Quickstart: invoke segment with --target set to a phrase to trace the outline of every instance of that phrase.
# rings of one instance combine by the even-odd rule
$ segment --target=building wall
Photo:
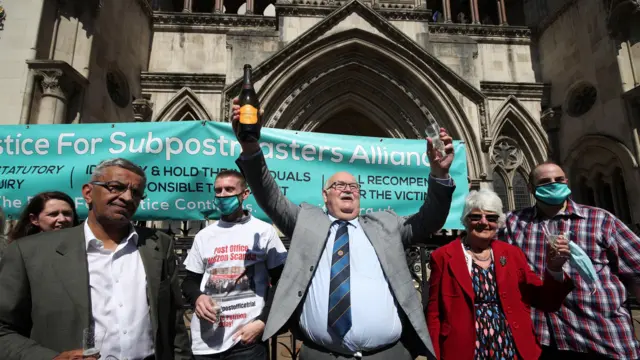
[[[23,100],[28,72],[26,60],[35,58],[35,49],[41,15],[45,0],[5,0],[2,5],[6,11],[7,17],[4,23],[4,27],[0,32],[0,105],[3,115],[0,119],[0,125],[19,124],[23,106]]]
[[[148,69],[150,47],[153,36],[150,19],[150,14],[145,11],[142,2],[147,0],[129,0],[127,1],[104,1],[96,26],[91,52],[90,70],[88,76],[90,84],[85,97],[82,122],[120,122],[133,121],[133,112],[130,100],[124,108],[116,105],[111,99],[107,90],[107,72],[113,70],[119,72],[124,76],[129,87],[131,97],[141,98],[140,73]]]
[[[561,150],[562,157],[566,156],[570,149],[581,136],[591,133],[598,133],[614,137],[631,147],[631,140],[628,134],[628,126],[621,97],[622,89],[616,54],[616,43],[607,35],[603,4],[598,1],[578,1],[575,5],[562,14],[541,36],[538,45],[542,80],[551,83],[551,106],[565,106],[568,93],[578,83],[585,81],[597,86],[598,94],[596,102],[591,110],[582,116],[574,118],[563,113],[561,136],[563,140]]]
[[[607,28],[608,10],[604,1],[571,0],[555,14],[548,15],[555,20],[546,27],[540,37],[537,46],[539,56],[541,80],[551,84],[550,106],[561,110],[559,137],[559,158],[572,178],[574,191],[577,199],[584,202],[590,196],[584,195],[587,190],[595,193],[594,205],[607,208],[615,213],[630,208],[630,221],[640,222],[640,204],[632,201],[627,204],[625,199],[636,199],[640,194],[634,142],[629,115],[623,95],[633,80],[629,77],[631,58],[627,47],[610,37]],[[576,88],[585,83],[593,85],[597,90],[597,97],[592,107],[585,114],[571,115],[569,101]],[[610,188],[620,188],[626,187],[626,195],[612,194],[613,200],[607,199]],[[624,186],[613,175],[619,168],[623,175]]]

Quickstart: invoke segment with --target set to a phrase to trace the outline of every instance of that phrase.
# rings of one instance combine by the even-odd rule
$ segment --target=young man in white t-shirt
[[[233,170],[224,170],[217,175],[214,185],[216,195],[215,203],[221,213],[220,220],[200,231],[196,236],[192,247],[185,261],[187,276],[182,285],[183,294],[196,310],[191,322],[192,351],[196,360],[223,359],[228,360],[268,360],[267,343],[261,340],[273,294],[269,289],[270,284],[276,285],[283,268],[286,258],[286,250],[275,230],[271,225],[254,217],[242,208],[242,202],[250,195],[245,180],[240,172]]]

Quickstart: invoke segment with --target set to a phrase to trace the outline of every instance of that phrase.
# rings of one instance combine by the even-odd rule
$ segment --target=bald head
[[[323,198],[329,214],[341,220],[351,220],[357,217],[360,210],[360,196],[359,185],[353,175],[347,172],[339,172],[332,175],[326,183],[323,192]]]
[[[566,202],[571,193],[565,173],[560,166],[552,162],[546,162],[535,167],[530,174],[529,183],[530,190],[536,199],[536,205],[542,212],[546,216],[551,217],[562,211],[566,205]]]
[[[530,187],[534,188],[537,186],[542,185],[553,182],[566,182],[566,176],[564,172],[560,166],[553,162],[549,161],[538,165],[531,171],[529,178]]]

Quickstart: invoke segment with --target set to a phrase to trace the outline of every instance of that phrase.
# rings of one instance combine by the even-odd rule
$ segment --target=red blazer
[[[429,331],[437,357],[442,360],[474,359],[476,337],[474,302],[475,296],[460,238],[432,252],[430,263],[431,268],[429,297],[427,309],[427,322]],[[530,269],[522,249],[495,239],[491,244],[500,302],[507,321],[510,327],[518,354],[522,360],[538,359],[541,353],[541,348],[537,342],[530,313],[530,306],[549,312],[557,311],[566,297],[573,289],[573,283],[566,274],[563,284],[553,280],[551,275],[545,276],[545,283]]]

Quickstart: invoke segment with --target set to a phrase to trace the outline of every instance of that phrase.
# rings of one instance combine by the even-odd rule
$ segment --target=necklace
[[[474,259],[478,261],[483,262],[487,261],[491,259],[491,255],[490,252],[486,258],[482,258],[480,257],[476,254],[470,251],[471,255]]]
[[[491,258],[491,251],[489,251],[489,253],[487,257],[483,258],[474,253],[471,248],[468,244],[466,240],[466,235],[463,239],[463,244],[465,249],[476,261],[483,262],[489,261]]]

